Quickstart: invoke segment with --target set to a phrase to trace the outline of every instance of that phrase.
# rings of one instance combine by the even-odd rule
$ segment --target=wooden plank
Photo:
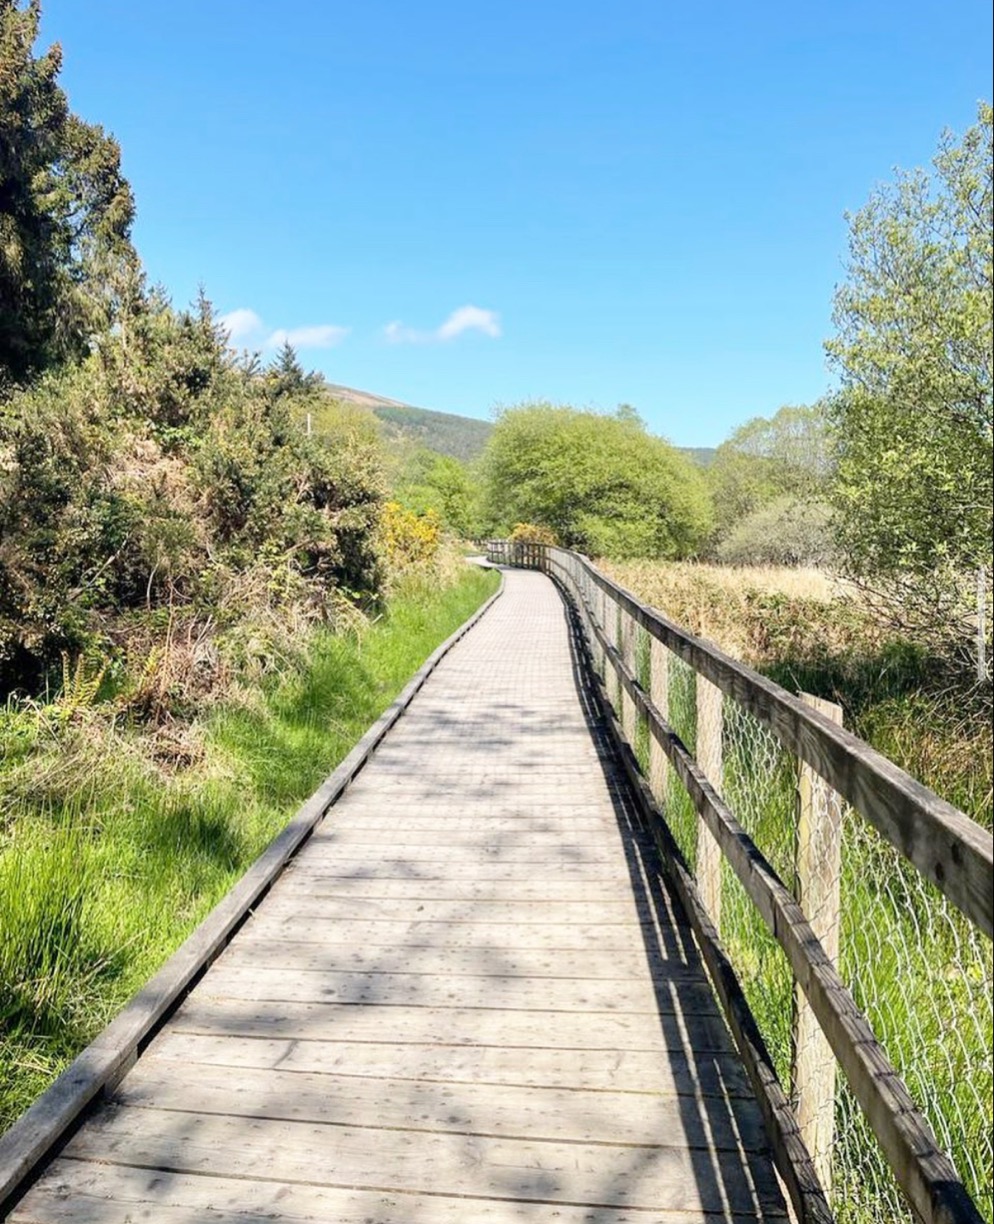
[[[660,1001],[670,1009],[658,1015],[609,1012],[512,1011],[492,1009],[356,1007],[346,1005],[226,1000],[223,1005],[200,989],[186,1000],[172,1021],[176,1031],[254,1037],[348,1041],[384,1041],[451,1046],[471,1045],[600,1050],[642,1050],[666,1053],[677,1047],[685,1050],[726,1052],[729,1048],[728,1035],[711,999],[705,1011],[693,1011],[694,1000],[672,999]]]
[[[220,963],[228,967],[284,968],[288,971],[349,969],[355,972],[402,972],[410,974],[492,976],[546,979],[626,981],[632,979],[648,981],[650,972],[658,971],[657,982],[677,981],[684,977],[700,980],[700,969],[690,967],[676,950],[670,957],[644,948],[604,951],[594,947],[579,951],[482,947],[463,949],[424,947],[362,946],[341,942],[331,944],[290,939],[282,940],[263,939],[245,932],[225,950]]]
[[[388,973],[323,970],[313,971],[291,966],[281,968],[245,967],[217,962],[203,988],[213,998],[291,1002],[433,1007],[504,1007],[518,1010],[655,1013],[656,988],[679,990],[690,1006],[704,1007],[710,1000],[709,988],[699,975],[685,971],[658,978],[655,986],[649,979],[619,980],[544,978],[537,979],[505,976]]]
[[[435,1188],[427,1195],[316,1185],[312,1183],[204,1176],[60,1159],[46,1172],[11,1217],[10,1224],[184,1224],[354,1224],[547,1224],[554,1217],[547,1203],[445,1196]],[[756,1224],[755,1211],[737,1215],[723,1210],[713,1213],[679,1211],[667,1213],[665,1224]],[[596,1224],[647,1224],[653,1218],[621,1208],[597,1207]],[[554,1209],[555,1224],[592,1224],[592,1213],[588,1207],[559,1204]],[[762,1217],[770,1224],[787,1224],[787,1217],[767,1209]],[[162,1203],[163,1187],[168,1186],[170,1203]]]
[[[583,840],[585,835],[617,831],[617,818],[613,809],[606,807],[602,813],[578,813],[572,808],[550,813],[543,805],[540,811],[529,811],[513,815],[488,813],[485,819],[486,833],[524,833],[530,836],[534,833],[567,837],[572,841]],[[422,815],[406,814],[403,819],[404,835],[410,832],[454,835],[479,834],[482,822],[479,814],[466,815],[467,804],[463,803],[451,817],[436,811]],[[397,815],[368,815],[360,812],[351,804],[329,814],[335,819],[326,818],[323,832],[328,833],[337,830],[351,834],[367,833],[395,835],[398,831]]]
[[[212,1175],[311,1181],[319,1169],[326,1184],[425,1193],[443,1185],[448,1193],[498,1197],[536,1202],[638,1207],[654,1211],[697,1209],[747,1211],[757,1206],[782,1211],[782,1201],[771,1178],[753,1178],[747,1157],[735,1153],[725,1162],[679,1147],[588,1145],[435,1133],[431,1134],[196,1114],[108,1107],[71,1139],[64,1152],[69,1157]],[[714,1175],[701,1177],[703,1160]]]
[[[330,921],[312,915],[305,922],[289,914],[270,914],[264,905],[252,920],[253,934],[264,934],[269,938],[293,937],[306,932],[309,941],[332,940],[336,942],[352,941],[360,945],[432,945],[438,947],[466,948],[491,946],[503,948],[581,950],[593,944],[605,951],[615,948],[624,950],[640,946],[640,931],[652,929],[650,924],[641,927],[636,924],[588,925],[571,924],[456,922],[427,922],[379,919],[370,920]]]
[[[452,879],[438,874],[429,878],[385,877],[374,875],[337,875],[322,867],[312,867],[303,860],[295,860],[291,875],[314,897],[389,899],[404,898],[410,901],[434,900],[443,901],[514,901],[559,900],[564,901],[613,900],[631,883],[627,876],[606,879],[534,878],[515,875],[483,880],[465,877]]]
[[[384,920],[430,922],[467,922],[500,925],[532,925],[567,926],[580,923],[589,926],[643,925],[637,905],[633,896],[575,902],[554,900],[474,901],[413,900],[409,898],[373,900],[338,899],[305,892],[294,885],[274,890],[266,900],[266,914],[283,917],[293,914],[302,921],[315,917],[331,922]]]
[[[595,859],[587,856],[581,860],[571,856],[537,862],[524,853],[511,856],[476,855],[448,856],[443,860],[437,855],[425,850],[416,857],[394,855],[384,850],[379,856],[338,851],[317,855],[308,847],[307,869],[316,873],[330,872],[356,879],[399,879],[419,881],[472,881],[478,883],[493,881],[526,881],[552,877],[560,881],[602,883],[613,881],[623,887],[630,879],[623,854]]]
[[[764,1151],[767,1145],[762,1120],[754,1101],[724,1102],[718,1098],[628,1093],[458,1082],[430,1082],[399,1078],[366,1079],[325,1073],[243,1068],[233,1077],[229,1068],[172,1062],[159,1058],[153,1063],[142,1060],[117,1089],[112,1100],[119,1106],[278,1120],[494,1136],[556,1142],[639,1144],[665,1136],[667,1145],[723,1152]]]
[[[440,1046],[388,1040],[351,1042],[288,1038],[218,1036],[179,1031],[170,1025],[155,1038],[141,1058],[142,1068],[161,1060],[233,1068],[255,1068],[302,1072],[329,1072],[359,1078],[481,1083],[623,1092],[635,1095],[656,1094],[752,1098],[752,1091],[735,1054],[689,1049],[681,1035],[666,1034],[669,1047],[662,1057],[657,1051],[608,1049],[604,1050],[455,1045]]]
[[[397,868],[406,864],[416,869],[419,864],[449,864],[462,865],[494,863],[528,866],[538,865],[541,871],[585,870],[594,875],[620,867],[623,851],[620,841],[615,855],[600,849],[596,852],[579,844],[550,845],[539,849],[528,841],[511,841],[498,835],[489,840],[482,839],[473,845],[455,844],[430,845],[387,842],[383,843],[354,842],[331,844],[326,840],[309,851],[311,860],[331,865],[349,861],[358,861],[368,868],[377,852],[381,855],[385,866]]]
[[[578,832],[571,826],[564,826],[562,830],[512,829],[491,829],[490,823],[477,822],[476,830],[413,829],[403,826],[394,826],[393,834],[386,838],[376,830],[352,828],[344,823],[332,832],[326,832],[315,844],[315,852],[342,849],[365,851],[372,857],[388,843],[391,853],[405,853],[412,849],[430,849],[434,853],[441,851],[446,859],[453,850],[479,855],[496,853],[507,847],[528,848],[540,863],[550,854],[560,855],[588,854],[593,845],[597,845],[597,857],[607,857],[616,847],[618,855],[622,853],[622,839],[615,821],[597,834],[595,842],[590,836],[590,831]]]

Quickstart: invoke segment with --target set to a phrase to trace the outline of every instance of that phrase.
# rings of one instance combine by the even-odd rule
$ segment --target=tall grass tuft
[[[100,970],[100,959],[87,936],[87,913],[95,882],[88,833],[70,823],[40,828],[23,835],[0,857],[0,1021],[8,1029],[47,1033],[71,1023],[72,1014],[79,1001],[81,982],[91,981]]]

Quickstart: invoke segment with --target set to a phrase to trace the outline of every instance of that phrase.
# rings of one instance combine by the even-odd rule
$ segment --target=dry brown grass
[[[603,562],[599,566],[621,585],[689,631],[713,641],[727,652],[756,666],[775,661],[785,653],[807,652],[810,648],[825,647],[842,650],[860,644],[878,645],[881,631],[871,616],[856,600],[851,589],[829,573],[813,568],[761,567],[733,567],[690,562],[674,563],[641,561]]]

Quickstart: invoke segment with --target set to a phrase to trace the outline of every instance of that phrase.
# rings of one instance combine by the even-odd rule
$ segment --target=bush
[[[692,554],[708,536],[711,523],[710,501],[701,471],[661,438],[651,436],[632,409],[621,409],[615,417],[538,402],[503,411],[491,436],[483,462],[490,525],[499,533],[518,520],[549,528],[564,545],[594,555],[683,557]]]
[[[538,544],[555,547],[558,543],[555,533],[546,527],[528,523],[516,523],[509,535],[509,541],[516,543]]]
[[[309,382],[295,390],[251,365],[240,364],[226,348],[208,302],[201,299],[195,312],[174,312],[156,295],[139,295],[118,329],[104,335],[88,358],[0,402],[0,694],[18,688],[36,691],[64,651],[118,650],[136,614],[182,608],[186,624],[218,622],[217,592],[236,575],[265,566],[287,598],[327,605],[328,620],[341,590],[358,599],[377,598],[383,579],[378,533],[382,496],[382,462],[376,435],[342,421],[332,436],[308,437],[295,417],[295,398],[314,395]]]
[[[786,496],[777,499],[746,516],[716,548],[716,559],[721,563],[733,565],[830,565],[833,558],[833,546],[830,510],[824,502],[809,502]]]
[[[434,560],[438,552],[441,536],[440,518],[431,510],[419,515],[394,501],[385,504],[382,520],[382,539],[388,562],[396,569],[403,569],[409,566]]]

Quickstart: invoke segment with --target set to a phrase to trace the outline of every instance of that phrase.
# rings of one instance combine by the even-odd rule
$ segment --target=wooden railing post
[[[635,656],[635,623],[630,615],[619,607],[618,613],[619,621],[619,641],[618,648],[623,663],[630,672],[636,673]],[[626,741],[634,748],[636,736],[636,708],[624,685],[619,684],[620,708],[620,720]]]
[[[587,576],[587,597],[594,628],[604,631],[603,605],[604,595],[600,588]],[[595,669],[602,680],[606,680],[605,669],[605,657],[602,644],[595,634],[595,640],[593,647]]]
[[[698,672],[696,679],[696,758],[699,766],[720,795],[722,790],[722,742],[723,696],[721,691]],[[703,904],[715,927],[720,931],[721,903],[721,849],[703,820],[699,818],[696,848],[696,879]]]
[[[609,644],[617,651],[619,647],[620,633],[619,634],[620,606],[605,593],[603,606],[604,614],[604,626]],[[615,712],[620,714],[620,694],[622,690],[620,678],[610,660],[606,656],[605,665],[608,697]]]
[[[669,721],[668,683],[669,679],[669,650],[655,637],[650,635],[650,699],[664,720]],[[649,742],[649,785],[657,802],[665,812],[669,769],[667,757],[650,727]]]
[[[796,887],[798,904],[834,966],[838,964],[841,909],[841,840],[842,802],[840,796],[807,764],[800,762],[799,803],[796,856]],[[826,1193],[830,1193],[831,1184],[836,1076],[836,1060],[830,1045],[800,987],[794,984],[793,1082],[798,1125]],[[803,693],[801,699],[841,727],[842,711],[840,705]]]

